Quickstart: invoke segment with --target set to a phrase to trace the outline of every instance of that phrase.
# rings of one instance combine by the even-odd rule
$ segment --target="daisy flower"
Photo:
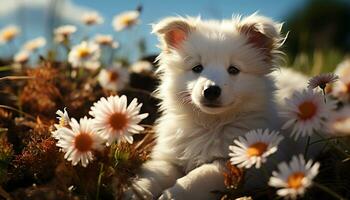
[[[94,70],[98,68],[100,65],[99,61],[100,55],[100,50],[98,45],[94,43],[84,41],[79,44],[73,47],[71,51],[69,52],[68,57],[68,61],[72,66],[76,68],[79,67],[84,67],[88,69]]]
[[[129,75],[128,70],[124,68],[120,65],[113,65],[113,66],[107,69],[102,69],[99,74],[98,77],[99,84],[100,84],[102,88],[113,91],[119,91],[123,89],[128,84],[129,80]]]
[[[69,124],[71,129],[64,127],[59,128],[57,131],[60,137],[56,145],[61,148],[63,152],[65,152],[64,158],[68,160],[68,161],[72,161],[72,165],[77,165],[80,161],[83,167],[85,167],[93,160],[93,151],[102,149],[104,141],[93,129],[91,119],[85,117],[80,119],[80,124],[73,118]]]
[[[350,108],[349,106],[345,106],[347,107],[344,107],[340,110],[339,111],[335,111],[331,114],[329,119],[327,123],[328,130],[331,134],[338,135],[350,135]]]
[[[46,41],[44,37],[40,37],[36,38],[27,42],[23,45],[23,49],[30,52],[33,52],[46,45]]]
[[[7,43],[11,41],[20,33],[20,29],[16,26],[12,25],[8,25],[10,26],[4,27],[4,28],[0,30],[0,44],[5,43]]]
[[[77,28],[75,26],[71,25],[63,25],[65,26],[61,26],[55,29],[54,32],[55,37],[54,39],[55,41],[60,43],[65,41],[69,39],[70,36],[77,31]]]
[[[70,128],[70,125],[69,125],[71,121],[69,117],[68,112],[67,113],[66,109],[65,107],[63,111],[59,110],[56,111],[57,116],[58,114],[57,120],[58,118],[58,124],[54,124],[54,126],[56,129],[56,130],[52,132],[52,136],[57,139],[61,138],[60,137],[57,132],[58,129],[63,127]]]
[[[21,51],[16,54],[15,55],[13,59],[15,63],[22,64],[24,64],[28,62],[30,57],[30,53],[27,51],[23,51],[23,50]]]
[[[313,88],[320,87],[323,91],[326,87],[328,83],[329,84],[334,83],[337,79],[338,81],[338,76],[332,73],[328,73],[324,74],[321,74],[317,76],[315,76],[309,80],[308,84],[308,88],[311,89],[315,89]]]
[[[107,145],[111,145],[115,141],[120,139],[132,143],[133,139],[132,134],[138,133],[145,129],[141,126],[137,124],[149,115],[147,113],[139,114],[142,104],[143,103],[138,104],[137,100],[135,97],[127,107],[127,97],[124,95],[120,97],[118,96],[111,96],[107,98],[102,98],[91,107],[90,115],[94,117],[93,121],[93,125],[96,130],[98,130],[102,137],[107,140]]]
[[[69,127],[70,120],[67,110],[66,112],[66,108],[64,108],[63,111],[59,110],[56,111],[57,116],[58,114],[57,120],[58,118],[59,122],[58,124],[55,124],[55,126],[57,129],[61,127]]]
[[[287,120],[281,129],[286,129],[290,127],[293,127],[291,135],[296,139],[298,139],[300,135],[303,136],[309,136],[315,131],[321,130],[324,126],[329,114],[335,107],[335,102],[330,100],[325,103],[322,94],[315,92],[311,90],[304,90],[300,92],[296,90],[290,99],[286,99],[286,107],[285,111],[281,113]]]
[[[103,17],[100,16],[99,13],[95,12],[87,12],[89,13],[84,13],[82,17],[82,22],[86,25],[90,26],[93,25],[102,24],[104,20]]]
[[[153,65],[150,62],[146,61],[138,61],[132,65],[130,69],[131,69],[131,72],[136,73],[146,73],[144,74],[152,73],[153,69]]]
[[[100,34],[95,36],[94,41],[101,46],[108,46],[112,48],[116,48],[120,45],[118,43],[114,41],[112,36],[110,35],[104,35]]]
[[[288,198],[295,199],[300,195],[301,196],[304,194],[306,189],[312,185],[312,181],[318,173],[320,165],[318,162],[314,162],[310,159],[307,163],[303,156],[299,155],[300,156],[294,156],[289,164],[285,162],[278,165],[279,172],[274,171],[270,179],[268,184],[273,187],[281,188],[277,190],[277,194],[282,197]]]
[[[115,16],[112,23],[113,26],[116,31],[120,31],[124,29],[129,28],[138,23],[139,21],[138,17],[139,19],[140,12],[136,10],[132,10],[134,11],[127,11]]]
[[[246,133],[244,137],[239,137],[238,140],[234,140],[234,145],[228,146],[231,152],[229,153],[231,164],[236,165],[241,168],[245,167],[246,168],[250,168],[255,165],[256,168],[261,168],[262,163],[266,162],[266,158],[270,155],[277,151],[277,147],[280,142],[283,138],[283,136],[280,136],[278,132],[273,131],[271,132],[267,129],[263,130],[259,129],[257,130],[253,130],[247,133]]]

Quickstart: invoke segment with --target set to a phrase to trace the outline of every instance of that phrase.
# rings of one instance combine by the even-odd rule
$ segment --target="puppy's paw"
[[[177,185],[174,186],[164,191],[158,199],[159,200],[181,200],[186,199],[185,190]]]
[[[122,199],[125,200],[136,200],[138,199],[136,195],[133,191],[132,188],[129,188],[124,192],[123,197]]]
[[[131,187],[130,186],[126,192],[124,192],[123,199],[126,200],[144,200],[153,199],[153,195],[147,190],[136,184],[133,184]]]

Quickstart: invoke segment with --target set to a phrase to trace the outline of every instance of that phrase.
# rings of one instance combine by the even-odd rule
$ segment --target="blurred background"
[[[205,19],[218,19],[229,18],[233,15],[248,15],[257,11],[278,21],[285,22],[283,33],[289,33],[284,49],[287,54],[286,65],[290,66],[307,73],[316,74],[322,71],[331,71],[339,62],[345,58],[350,49],[350,1],[346,0],[285,0],[281,1],[267,0],[263,1],[257,0],[222,0],[218,1],[204,0],[189,1],[185,0],[169,0],[165,2],[161,0],[127,1],[106,0],[102,1],[92,0],[0,0],[0,29],[11,24],[17,25],[21,30],[21,35],[10,45],[0,45],[0,58],[4,60],[11,59],[16,50],[14,46],[18,47],[27,41],[43,35],[48,41],[45,48],[40,50],[40,54],[46,55],[48,51],[57,48],[53,42],[53,29],[62,25],[71,24],[78,27],[79,33],[72,38],[78,41],[85,37],[93,37],[96,33],[111,34],[118,41],[121,47],[117,54],[125,60],[132,62],[142,57],[150,55],[156,55],[159,51],[156,46],[157,42],[156,36],[151,34],[151,24],[166,16],[181,15],[200,16]],[[117,32],[113,28],[111,24],[114,16],[126,10],[133,10],[141,8],[140,23],[129,30]],[[93,28],[84,26],[81,20],[82,14],[96,10],[104,19],[104,23],[100,24]]]

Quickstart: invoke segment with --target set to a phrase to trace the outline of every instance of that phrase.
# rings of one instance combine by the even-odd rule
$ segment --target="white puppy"
[[[278,118],[274,94],[276,92],[274,82],[269,74],[276,68],[280,55],[278,49],[283,41],[280,33],[281,25],[268,18],[254,14],[242,19],[238,18],[220,21],[203,21],[198,18],[166,18],[154,26],[153,30],[160,38],[162,51],[158,58],[160,63],[159,72],[162,81],[156,94],[162,101],[161,105],[162,115],[156,126],[157,142],[151,156],[151,160],[144,164],[138,177],[133,186],[134,197],[149,199],[214,199],[215,195],[211,191],[224,189],[224,183],[222,173],[225,169],[225,163],[228,159],[229,147],[234,139],[252,129],[262,128],[279,129],[280,124]]]

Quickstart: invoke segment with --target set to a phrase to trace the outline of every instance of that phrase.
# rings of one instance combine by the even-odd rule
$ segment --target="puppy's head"
[[[161,42],[161,46],[162,52],[159,57],[160,63],[159,71],[162,73],[162,83],[160,87],[160,92],[161,98],[174,98],[179,102],[193,106],[203,112],[209,114],[218,114],[227,111],[256,105],[260,105],[267,98],[271,98],[266,95],[267,90],[270,90],[267,76],[275,66],[275,63],[279,52],[276,50],[281,46],[282,38],[280,34],[281,24],[275,23],[270,19],[257,15],[253,15],[242,19],[238,18],[230,20],[218,21],[201,21],[200,19],[175,17],[165,19],[153,26],[153,32],[157,34]]]

